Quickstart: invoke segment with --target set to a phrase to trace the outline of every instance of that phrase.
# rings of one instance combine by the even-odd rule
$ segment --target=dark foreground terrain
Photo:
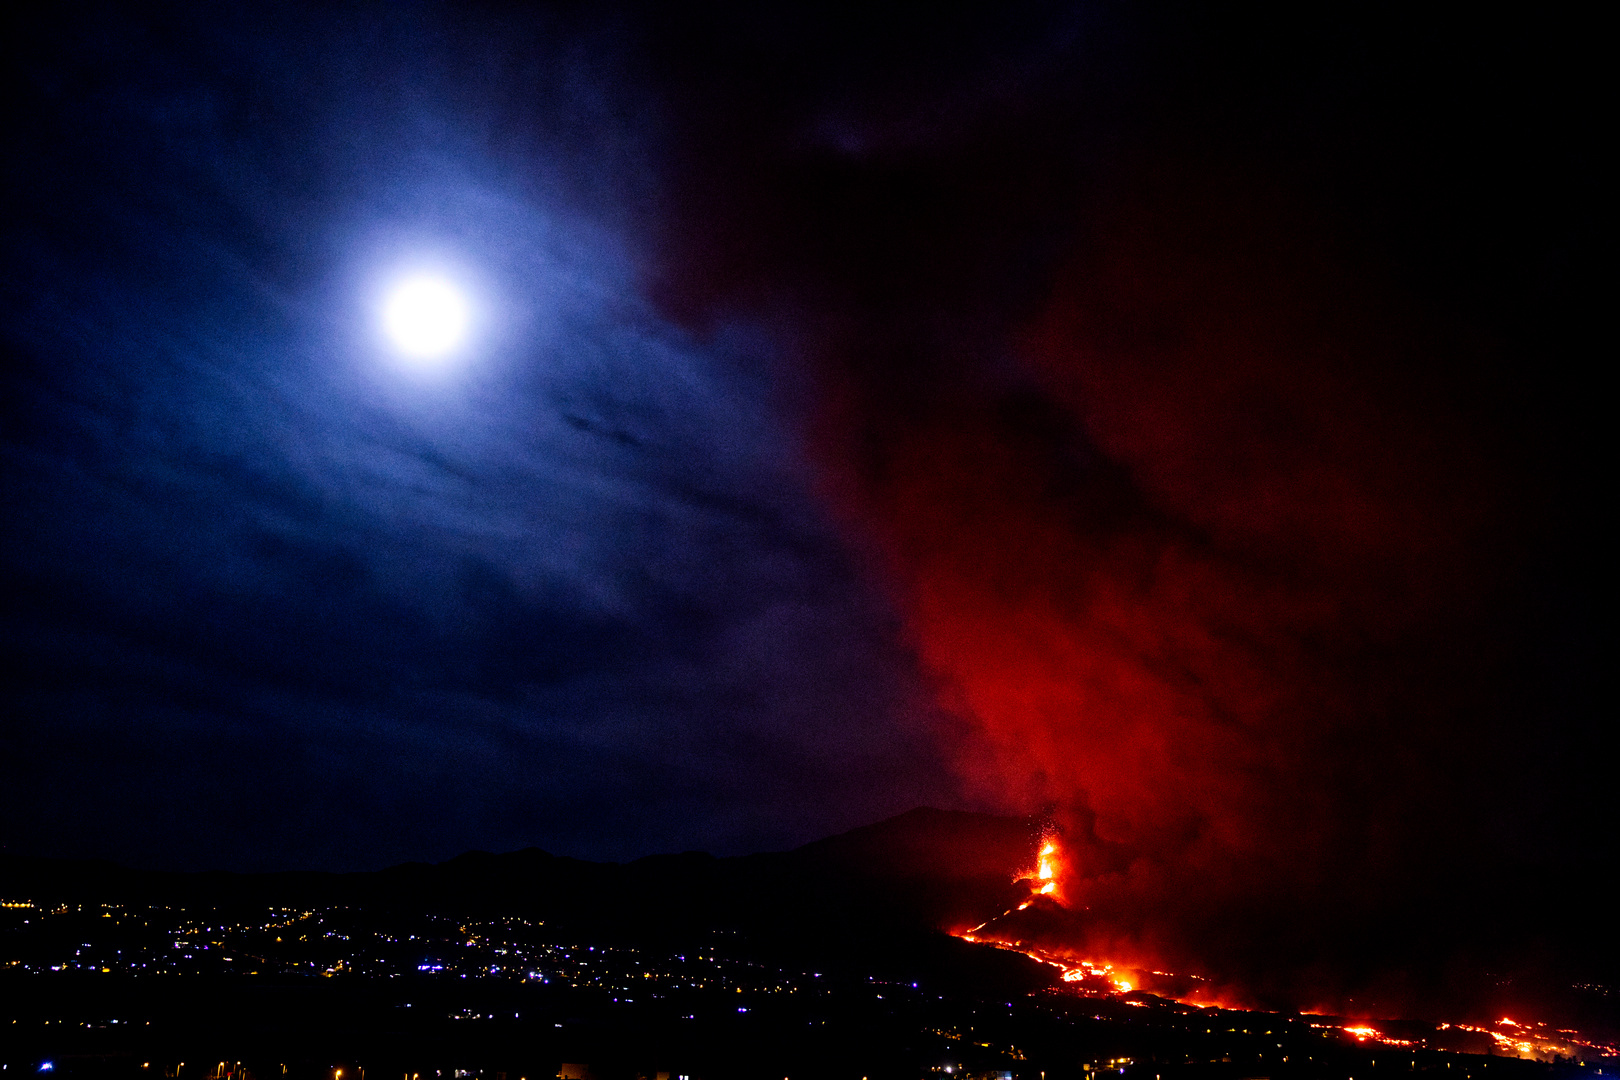
[[[1336,1078],[1429,1075],[1453,1080],[1612,1075],[1620,1063],[1606,1048],[1545,1031],[1524,1033],[1536,1061],[1498,1055],[1512,1045],[1488,1031],[1431,1023],[1380,1023],[1376,1030],[1334,1017],[1199,1008],[1146,994],[1084,994],[1029,958],[960,941],[938,930],[992,913],[1019,892],[1007,869],[1026,858],[1033,834],[1030,822],[921,812],[785,854],[723,860],[690,854],[615,866],[585,863],[530,851],[355,875],[149,875],[97,864],[5,860],[0,881],[0,1063],[5,1074],[231,1080],[530,1080],[553,1077],[987,1077]]]
[[[288,1077],[323,1080],[435,1077],[521,1080],[567,1075],[614,1077],[901,1077],[954,1076],[1186,1078],[1443,1076],[1471,1080],[1611,1074],[1615,1063],[1544,1063],[1476,1054],[1358,1043],[1331,1020],[1091,999],[1048,992],[1006,1001],[970,994],[935,994],[920,986],[809,976],[789,980],[756,967],[734,986],[672,987],[657,974],[635,999],[622,990],[435,978],[397,980],[172,979],[155,986],[7,980],[6,1072],[104,1077]]]

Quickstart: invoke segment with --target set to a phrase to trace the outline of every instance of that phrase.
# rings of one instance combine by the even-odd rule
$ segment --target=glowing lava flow
[[[1013,879],[1028,884],[1028,895],[999,915],[954,935],[966,941],[1018,953],[1059,969],[1066,990],[1093,998],[1132,995],[1127,1004],[1144,1005],[1157,998],[1193,1009],[1212,1008],[1244,1012],[1248,1006],[1219,1000],[1202,977],[1145,969],[1128,979],[1109,962],[1075,958],[1071,953],[1050,951],[1025,940],[1025,935],[1070,925],[1076,916],[1065,899],[1065,885],[1071,869],[1056,835],[1044,834],[1033,868]],[[1620,1045],[1541,1022],[1516,1021],[1505,1017],[1483,1026],[1461,1023],[1439,1023],[1429,1034],[1410,1029],[1401,1035],[1384,1028],[1383,1022],[1324,1015],[1309,1026],[1359,1042],[1405,1049],[1423,1048],[1478,1053],[1489,1047],[1492,1053],[1545,1061],[1620,1058]],[[1488,1037],[1488,1043],[1478,1038],[1470,1049],[1460,1049],[1452,1032]],[[1144,981],[1150,990],[1133,994]],[[1401,1028],[1412,1028],[1409,1023],[1396,1021]]]
[[[1487,1036],[1493,1044],[1490,1052],[1523,1059],[1549,1061],[1620,1056],[1620,1047],[1604,1040],[1586,1037],[1574,1029],[1553,1027],[1545,1022],[1519,1023],[1506,1017],[1486,1026],[1458,1023],[1436,1024],[1434,1037],[1405,1039],[1392,1036],[1364,1020],[1344,1026],[1333,1022],[1313,1022],[1312,1026],[1324,1030],[1339,1030],[1361,1043],[1371,1042],[1402,1048],[1431,1046],[1436,1042],[1444,1044],[1446,1031],[1458,1031]],[[1481,1052],[1477,1047],[1466,1052]]]
[[[1112,964],[1061,956],[1018,940],[1006,940],[996,936],[979,936],[991,924],[1032,907],[1040,898],[1063,907],[1062,872],[1066,862],[1054,834],[1048,833],[1043,837],[1034,869],[1015,879],[1029,883],[1031,896],[1001,914],[957,935],[965,941],[990,945],[1000,949],[1017,952],[1059,969],[1063,980],[1082,992],[1113,994],[1130,993],[1134,988],[1131,982],[1117,975]]]
[[[1368,1024],[1363,1023],[1339,1028],[1344,1032],[1357,1040],[1364,1043],[1370,1040],[1385,1045],[1397,1047],[1411,1047],[1418,1044],[1412,1040],[1401,1039],[1387,1035],[1378,1029]]]
[[[1439,1024],[1440,1030],[1453,1029],[1487,1035],[1494,1042],[1496,1053],[1528,1059],[1555,1061],[1561,1058],[1583,1058],[1592,1055],[1620,1056],[1620,1045],[1605,1040],[1590,1038],[1571,1028],[1554,1028],[1545,1022],[1518,1022],[1504,1017],[1487,1026],[1463,1024]]]

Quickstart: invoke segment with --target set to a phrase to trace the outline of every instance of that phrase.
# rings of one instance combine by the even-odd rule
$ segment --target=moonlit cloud
[[[104,100],[49,104],[71,137],[30,159],[69,178],[35,209],[46,235],[11,251],[37,287],[7,329],[37,366],[10,390],[39,420],[7,443],[8,490],[33,493],[8,521],[8,570],[28,583],[5,624],[33,670],[6,741],[8,829],[37,849],[179,866],[362,866],[528,844],[601,857],[694,847],[739,851],[790,844],[922,803],[945,778],[914,719],[929,708],[887,611],[817,501],[785,397],[761,375],[783,362],[766,336],[739,320],[696,336],[663,320],[632,287],[632,243],[554,174],[614,168],[613,150],[555,140],[516,152],[499,138],[503,115],[542,131],[570,129],[602,86],[481,83],[490,56],[432,90],[402,58],[421,54],[427,29],[404,20],[364,43],[312,14],[284,32],[305,76],[284,82],[249,58],[242,82],[176,74],[176,57],[158,44],[117,54]],[[233,139],[228,103],[266,89],[253,139]],[[120,168],[148,197],[72,185]],[[89,224],[99,242],[77,250],[60,236]]]

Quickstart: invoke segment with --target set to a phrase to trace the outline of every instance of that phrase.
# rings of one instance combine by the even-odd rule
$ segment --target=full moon
[[[455,350],[465,337],[468,323],[468,303],[461,290],[445,278],[431,275],[419,275],[401,281],[389,292],[383,311],[383,327],[389,339],[400,353],[413,359],[428,360],[443,357]]]

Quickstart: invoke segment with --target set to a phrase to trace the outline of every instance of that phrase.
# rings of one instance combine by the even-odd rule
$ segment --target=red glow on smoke
[[[1267,921],[1280,896],[1293,916],[1375,891],[1417,852],[1390,846],[1412,820],[1439,820],[1446,802],[1407,723],[1427,689],[1384,658],[1405,664],[1469,618],[1473,544],[1487,505],[1451,413],[1430,407],[1432,388],[1407,375],[1401,358],[1423,344],[1336,262],[1314,225],[1234,182],[1184,179],[1172,191],[1147,185],[1117,204],[1018,340],[1018,357],[1034,387],[990,393],[978,377],[942,378],[899,406],[891,384],[851,385],[838,423],[856,426],[865,458],[848,459],[842,496],[882,548],[922,660],[938,675],[947,707],[967,721],[969,736],[952,747],[959,772],[980,801],[1009,809],[1056,808],[1081,869],[1063,887],[1066,903],[1091,915],[1073,928],[1079,954],[1129,957],[1135,965],[1230,962],[1259,936],[1293,932]]]
[[[1535,288],[1575,296],[1577,242],[1516,200],[1520,185],[1473,187],[1477,170],[1441,153],[1409,171],[1420,143],[1447,134],[1400,94],[1369,113],[1386,70],[1369,68],[1361,90],[1283,50],[1289,72],[1336,90],[1314,115],[1280,87],[1264,122],[1245,113],[1265,79],[1216,49],[1197,79],[1178,63],[1139,117],[1095,144],[1090,98],[981,125],[930,122],[908,136],[826,144],[824,101],[738,161],[730,188],[704,174],[658,273],[665,305],[705,333],[739,310],[785,328],[786,355],[811,369],[811,448],[825,491],[889,590],[942,709],[923,709],[961,783],[953,796],[980,809],[1052,816],[1075,868],[1057,888],[1073,917],[1041,947],[1153,970],[1205,972],[1201,999],[1343,1009],[1351,999],[1413,1005],[1463,963],[1495,971],[1493,921],[1522,905],[1489,876],[1540,874],[1583,846],[1553,839],[1596,827],[1593,801],[1554,810],[1557,775],[1589,758],[1576,681],[1585,624],[1556,606],[1586,587],[1582,545],[1545,542],[1586,522],[1588,443],[1548,438],[1566,419],[1563,366],[1573,336],[1543,325]],[[1497,113],[1484,109],[1480,161],[1499,162]],[[1537,238],[1516,248],[1497,227],[1516,221]],[[1520,750],[1547,731],[1538,775]],[[1470,293],[1464,282],[1487,275],[1513,286]],[[1484,318],[1473,304],[1488,295],[1507,307]],[[715,125],[725,147],[740,146],[731,122]]]

